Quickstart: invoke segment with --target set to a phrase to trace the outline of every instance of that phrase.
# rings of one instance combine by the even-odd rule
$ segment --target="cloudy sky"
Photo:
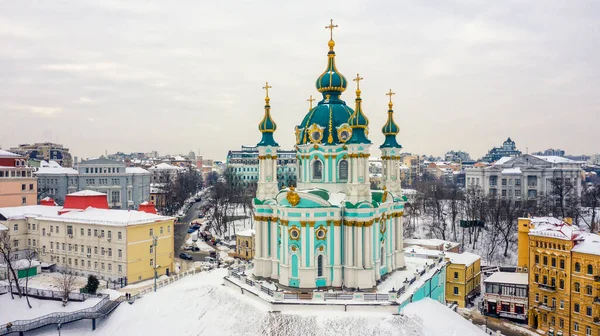
[[[313,83],[325,67],[329,34],[324,27],[332,17],[339,28],[334,31],[338,69],[349,79],[361,73],[364,110],[371,122],[371,138],[376,145],[384,141],[380,131],[386,117],[387,90],[393,88],[397,121],[401,128],[399,141],[407,152],[441,155],[451,149],[463,149],[478,157],[510,136],[522,151],[561,147],[571,154],[598,152],[600,115],[600,1],[495,1],[481,0],[431,1],[180,1],[84,0],[58,1],[0,0],[0,145],[3,149],[24,142],[59,141],[80,157],[93,157],[105,153],[157,150],[161,153],[186,153],[192,149],[209,158],[224,159],[228,150],[260,141],[257,125],[263,115],[264,81],[269,81],[273,117],[279,126],[275,136],[282,147],[291,148],[294,141],[293,127],[306,115],[308,95],[319,96]],[[353,107],[354,88],[353,84],[342,97]]]

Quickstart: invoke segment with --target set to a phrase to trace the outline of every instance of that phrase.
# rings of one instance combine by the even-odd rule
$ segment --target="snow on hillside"
[[[62,335],[104,335],[108,336],[127,335],[292,335],[300,336],[317,335],[389,335],[412,336],[436,336],[443,327],[445,335],[475,336],[485,334],[476,328],[472,329],[469,323],[443,306],[431,300],[427,300],[419,307],[407,309],[406,316],[396,316],[385,313],[344,312],[304,311],[300,314],[269,313],[264,305],[221,285],[226,270],[221,269],[210,272],[203,272],[183,279],[146,296],[131,305],[125,303],[120,305],[109,318],[100,320],[96,331],[91,331],[91,321],[82,321],[62,326]],[[435,308],[443,310],[442,318],[433,322],[423,319],[423,315],[432,314],[438,315]],[[56,327],[52,326],[35,331],[39,335],[56,335]],[[458,332],[446,323],[465,327]]]
[[[91,307],[97,304],[102,299],[98,298],[91,298],[81,302],[70,301],[67,306],[63,306],[61,301],[51,300],[41,300],[33,298],[30,298],[30,302],[33,308],[29,308],[25,297],[19,299],[17,294],[14,300],[12,299],[10,294],[0,295],[0,325],[11,321],[27,319],[32,319],[56,312],[69,312],[83,309]]]

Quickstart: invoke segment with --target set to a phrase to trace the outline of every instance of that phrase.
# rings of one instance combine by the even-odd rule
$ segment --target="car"
[[[200,214],[199,213],[198,218],[203,219],[205,217],[204,214]]]
[[[187,231],[188,234],[190,234],[194,233],[197,229],[191,228],[190,227]]]
[[[200,224],[195,224],[190,228],[194,228],[192,229],[197,230],[201,227]]]
[[[179,258],[184,259],[191,260],[193,259],[191,254],[182,252],[182,253],[179,254]]]
[[[184,250],[188,251],[197,252],[201,251],[200,250],[199,247],[195,246],[188,246],[190,245],[186,246],[185,245]]]

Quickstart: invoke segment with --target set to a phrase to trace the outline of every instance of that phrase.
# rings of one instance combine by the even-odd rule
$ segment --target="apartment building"
[[[23,258],[26,251],[35,251],[40,261],[58,270],[68,269],[80,275],[94,274],[101,280],[130,283],[153,278],[155,267],[159,275],[168,274],[174,270],[174,218],[157,215],[141,211],[108,209],[107,195],[91,191],[84,191],[67,195],[65,202],[65,207],[49,205],[37,205],[0,208],[0,224],[7,227],[17,259]]]
[[[529,325],[536,329],[541,329],[549,335],[600,335],[600,260],[600,238],[597,234],[585,232],[571,224],[570,218],[564,221],[549,217],[519,218],[519,233],[518,266],[529,272]]]
[[[255,230],[248,230],[236,233],[236,256],[242,259],[249,260],[254,258],[255,248]]]
[[[0,149],[0,207],[37,204],[37,180],[34,175],[34,168],[28,166],[27,162],[27,158],[21,155],[5,151]]]
[[[502,272],[496,272],[484,280],[483,312],[487,315],[501,317],[511,319],[520,322],[527,322],[528,314],[528,274],[524,273]]]
[[[254,186],[258,181],[259,154],[256,146],[242,146],[240,150],[230,150],[227,155],[226,166],[231,169],[234,174],[235,181],[238,186]],[[285,150],[279,149],[277,152],[277,170],[278,188],[285,186],[296,185],[297,177],[297,163],[296,150]]]

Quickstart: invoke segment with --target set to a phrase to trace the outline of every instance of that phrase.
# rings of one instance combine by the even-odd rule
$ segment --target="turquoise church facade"
[[[374,288],[382,277],[404,267],[402,216],[405,202],[400,185],[400,151],[402,147],[397,141],[398,126],[394,121],[391,89],[387,121],[382,128],[386,140],[379,146],[383,165],[382,190],[371,190],[368,171],[371,142],[368,138],[369,120],[363,111],[360,84],[361,78],[358,74],[354,80],[357,86],[354,108],[349,107],[341,97],[349,82],[337,69],[335,61],[335,42],[329,38],[326,69],[317,79],[315,84],[322,97],[316,106],[312,107],[295,128],[297,159],[297,187],[277,188],[277,143],[274,136],[277,126],[271,115],[270,99],[268,95],[269,84],[264,87],[267,91],[264,116],[258,126],[263,138],[257,145],[259,153],[259,174],[255,201],[255,240],[254,275],[260,278],[270,279],[287,288],[311,289],[325,287],[363,289]],[[336,27],[332,22],[326,28],[332,30]]]

